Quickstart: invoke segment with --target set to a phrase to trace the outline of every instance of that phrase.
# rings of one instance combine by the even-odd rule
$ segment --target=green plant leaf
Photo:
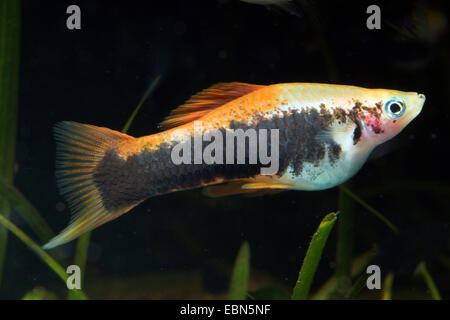
[[[81,283],[83,286],[85,275],[86,265],[91,234],[90,232],[84,234],[78,239],[75,253],[74,264],[80,268],[81,274]],[[73,289],[68,292],[68,300],[79,300],[85,298],[82,294],[80,297],[80,290],[77,289]]]
[[[46,252],[27,235],[21,230],[2,215],[0,213],[0,223],[17,237],[24,243],[45,262],[45,263],[64,281],[65,285],[68,278],[68,275],[63,267]],[[85,296],[83,292],[80,289],[80,296]]]
[[[377,251],[373,250],[370,250],[353,259],[351,266],[350,276],[353,278],[360,274],[362,270],[364,270],[372,259],[373,259]],[[336,276],[335,274],[327,280],[322,286],[311,298],[315,300],[323,300],[328,299],[332,296],[336,289],[337,283]]]
[[[367,288],[367,280],[369,276],[368,274],[363,273],[354,284],[348,291],[344,296],[345,299],[352,299],[356,297],[364,288]]]
[[[57,300],[57,295],[52,292],[42,287],[37,287],[25,294],[22,298],[22,300]]]
[[[250,250],[248,242],[244,242],[239,250],[234,266],[232,274],[229,293],[228,298],[231,300],[243,300],[247,298],[248,285],[250,269]]]
[[[438,289],[431,275],[428,270],[424,261],[421,261],[418,265],[415,271],[415,273],[421,275],[424,279],[430,291],[431,295],[434,300],[440,300],[442,299]]]
[[[16,140],[18,99],[19,72],[20,54],[20,27],[21,21],[20,10],[21,6],[19,0],[2,0],[0,3],[0,177],[2,177],[9,183],[13,183],[14,173],[15,144]],[[6,251],[8,233],[6,229],[0,226],[0,284],[2,278],[3,268]],[[0,199],[0,212],[9,219],[10,209],[8,202],[4,199]]]
[[[337,217],[336,213],[330,213],[324,217],[319,226],[312,239],[300,270],[298,279],[293,291],[292,298],[294,300],[304,300],[308,298],[310,288],[325,245],[329,235],[336,221]]]
[[[155,88],[159,81],[162,75],[158,75],[154,80],[146,91],[136,107],[124,126],[122,130],[122,133],[127,133],[131,125],[144,102],[145,102],[150,94]]]
[[[392,288],[393,284],[394,276],[393,272],[389,272],[387,276],[385,278],[383,282],[382,293],[382,300],[392,300]]]
[[[19,190],[11,184],[7,184],[5,180],[0,177],[0,198],[7,199],[10,205],[22,218],[29,226],[39,238],[41,241],[45,242],[53,237],[53,233],[49,226],[39,213],[37,209],[33,206]]]

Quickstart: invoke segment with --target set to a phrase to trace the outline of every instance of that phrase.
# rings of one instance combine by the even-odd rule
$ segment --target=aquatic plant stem
[[[74,264],[80,268],[81,272],[81,279],[80,281],[83,286],[84,283],[85,273],[88,254],[88,250],[90,241],[91,233],[89,232],[80,237],[77,242],[76,252],[74,260]],[[78,289],[69,290],[68,297],[69,300],[74,300],[79,299]]]
[[[354,284],[348,291],[345,295],[344,298],[347,299],[352,299],[356,297],[365,287],[366,289],[366,283],[369,275],[367,274],[362,274],[356,281]]]
[[[238,253],[234,266],[231,279],[229,292],[228,297],[229,300],[245,300],[247,296],[248,290],[248,285],[250,270],[250,250],[248,242],[244,242],[241,246]]]
[[[434,300],[440,300],[442,299],[438,289],[431,275],[428,270],[424,261],[421,261],[418,265],[416,269],[416,273],[422,275],[430,291],[431,295]]]
[[[324,217],[319,226],[312,239],[300,270],[298,279],[293,291],[292,298],[294,300],[304,300],[308,298],[310,288],[318,266],[325,245],[329,235],[337,219],[337,214],[331,213]]]
[[[38,236],[41,241],[45,242],[53,237],[53,232],[37,210],[26,198],[18,189],[11,184],[7,184],[0,176],[0,194],[4,199],[8,200],[10,206],[15,210],[34,232]]]
[[[362,270],[366,267],[376,254],[376,251],[372,249],[368,251],[353,259],[351,266],[351,272],[350,276],[353,278],[360,274]],[[311,299],[316,300],[324,300],[329,299],[329,297],[335,292],[337,284],[336,275],[335,272],[322,286],[320,289],[315,292]]]
[[[6,228],[16,236],[44,261],[66,284],[67,278],[68,280],[68,275],[62,266],[37,244],[27,235],[21,230],[2,215],[0,213],[0,224]],[[79,293],[84,296],[84,293],[79,289]]]
[[[127,133],[127,132],[133,121],[143,104],[147,99],[150,94],[155,88],[159,81],[162,75],[158,75],[153,81],[146,91],[131,115],[124,126],[122,130],[122,133]]]
[[[340,215],[339,221],[337,222],[338,232],[336,255],[336,268],[335,272],[336,278],[336,285],[335,292],[339,297],[343,297],[346,292],[352,287],[351,270],[351,266],[353,250],[354,208],[354,201],[344,192],[340,188],[338,199],[338,204]]]
[[[377,210],[372,207],[359,197],[348,189],[345,185],[341,185],[338,187],[342,190],[353,199],[366,209],[373,214],[388,226],[394,233],[398,233],[399,232],[397,227],[385,217]]]
[[[0,3],[0,177],[3,177],[7,183],[13,183],[14,174],[15,142],[16,141],[17,121],[18,95],[19,77],[20,49],[20,28],[21,18],[20,11],[21,5],[20,0],[2,0]],[[8,234],[6,229],[0,226],[0,285],[2,279],[4,260],[6,254],[7,238]],[[0,211],[4,216],[8,218],[10,213],[10,207],[8,202],[5,198],[0,198]]]
[[[392,289],[394,277],[394,275],[391,271],[385,278],[383,282],[382,299],[383,300],[392,300]]]

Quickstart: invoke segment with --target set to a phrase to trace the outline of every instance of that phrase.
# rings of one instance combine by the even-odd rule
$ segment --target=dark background
[[[442,262],[449,256],[449,156],[448,149],[450,73],[450,51],[447,1],[389,1],[384,2],[328,1],[297,1],[298,16],[277,9],[231,0],[173,1],[22,1],[22,36],[16,185],[37,208],[56,233],[68,224],[70,215],[57,191],[54,173],[55,151],[52,129],[57,121],[70,120],[120,130],[152,81],[161,74],[159,84],[132,124],[129,135],[141,136],[158,132],[157,125],[173,109],[198,91],[218,82],[239,81],[260,84],[287,82],[314,82],[348,84],[376,88],[387,88],[424,93],[427,99],[422,113],[395,139],[379,147],[351,183],[352,189],[396,224],[402,232],[398,237],[368,211],[356,205],[355,238],[355,256],[376,245],[383,249],[378,261],[383,272],[394,269],[396,276],[395,286],[408,296],[423,290],[423,280],[411,277],[419,260],[425,260],[443,296],[448,298],[450,293],[449,266]],[[278,195],[255,198],[235,197],[212,199],[202,196],[201,190],[181,192],[150,199],[122,217],[93,231],[87,268],[85,291],[93,298],[205,298],[219,296],[226,292],[232,263],[242,242],[248,239],[251,249],[252,274],[251,287],[256,288],[271,284],[292,288],[311,236],[325,214],[338,209],[338,192],[337,188],[320,192],[285,192]],[[4,281],[0,293],[1,298],[19,298],[36,286],[43,286],[64,294],[64,289],[56,275],[12,235],[9,240]],[[335,229],[328,243],[312,289],[316,289],[333,274],[336,237]],[[81,7],[81,30],[67,30],[65,9],[73,3]],[[371,3],[381,6],[382,30],[368,30],[366,9]],[[71,263],[76,241],[52,252],[64,262]],[[31,234],[21,218],[13,214],[12,221]]]

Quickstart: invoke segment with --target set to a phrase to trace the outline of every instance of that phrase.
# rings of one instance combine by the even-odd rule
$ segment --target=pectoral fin
[[[326,142],[330,140],[341,139],[338,137],[344,136],[344,137],[352,133],[353,128],[350,126],[344,123],[343,124],[339,124],[333,123],[332,125],[325,129],[321,131],[317,134],[316,138],[321,141]]]

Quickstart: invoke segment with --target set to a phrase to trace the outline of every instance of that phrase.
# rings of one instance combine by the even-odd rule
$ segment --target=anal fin
[[[239,181],[233,181],[226,183],[217,185],[209,186],[203,189],[203,193],[208,196],[211,197],[221,197],[235,195],[240,194],[244,194],[253,192],[253,190],[246,190],[242,189],[242,185],[246,183],[247,182]]]
[[[292,189],[291,185],[269,183],[265,182],[234,181],[222,184],[210,186],[204,189],[204,194],[210,197],[221,197],[235,195],[257,196],[269,194],[275,194],[285,190]]]
[[[294,185],[276,183],[266,182],[255,182],[253,183],[249,183],[242,185],[242,189],[248,190],[261,189],[292,189]]]

